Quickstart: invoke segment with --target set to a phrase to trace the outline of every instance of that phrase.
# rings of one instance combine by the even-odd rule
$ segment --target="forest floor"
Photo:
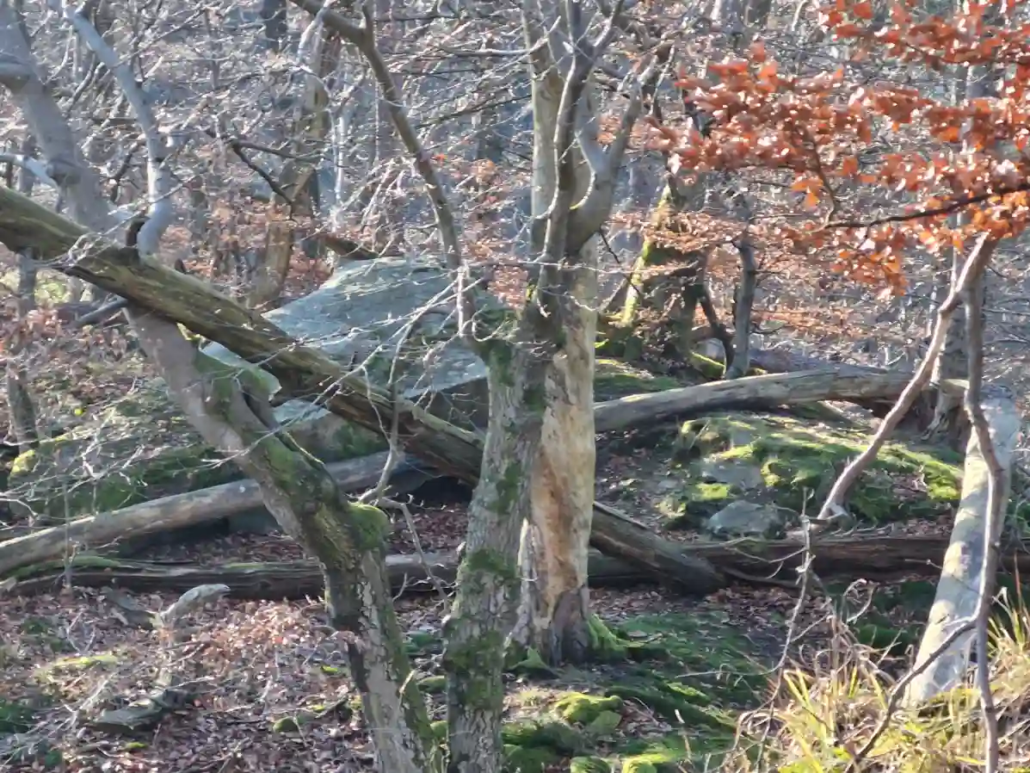
[[[97,590],[73,588],[25,597],[9,594],[0,608],[0,752],[11,770],[212,772],[371,770],[372,757],[340,643],[328,625],[321,601],[251,601],[223,598],[195,614],[175,642],[121,620]],[[592,608],[624,644],[620,655],[590,665],[551,673],[522,669],[509,674],[507,742],[524,773],[570,770],[570,759],[587,754],[624,764],[629,759],[652,760],[658,770],[702,769],[701,756],[711,751],[717,761],[731,744],[738,712],[766,704],[777,682],[774,667],[785,659],[807,667],[831,660],[839,624],[826,597],[809,598],[790,625],[799,596],[793,588],[735,586],[701,600],[652,586],[591,590]],[[436,720],[444,718],[439,631],[450,600],[424,595],[398,599],[397,607],[419,677]],[[133,736],[118,735],[90,725],[99,713],[147,695],[159,670],[170,665],[198,694],[194,705],[165,717],[156,729]],[[283,536],[234,535],[195,544],[154,547],[139,558],[200,564],[300,559],[301,548]],[[412,509],[421,547],[427,552],[453,549],[463,538],[466,520],[460,492],[443,485]],[[626,486],[653,472],[652,454],[604,454],[598,473],[598,497],[627,506]],[[160,610],[175,601],[174,594],[132,594],[145,609]],[[400,522],[390,552],[413,553],[411,534]],[[891,613],[900,627],[914,622],[911,609],[898,605]],[[638,502],[633,516],[653,522],[662,516]],[[602,701],[593,706],[574,702],[588,695]],[[950,518],[941,518],[932,528],[947,531]],[[666,532],[666,536],[693,539],[692,532]],[[555,725],[571,732],[554,741]],[[865,583],[863,593],[870,596],[876,583]],[[796,640],[784,652],[789,629]]]

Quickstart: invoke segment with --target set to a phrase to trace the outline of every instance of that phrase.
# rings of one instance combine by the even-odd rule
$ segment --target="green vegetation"
[[[693,420],[682,425],[675,447],[676,467],[683,473],[683,483],[660,504],[671,520],[669,526],[693,525],[741,497],[757,503],[769,503],[800,513],[809,501],[820,502],[842,468],[860,452],[869,438],[856,430],[825,424],[817,425],[782,416],[735,415]],[[890,442],[849,494],[849,508],[858,519],[873,523],[931,517],[947,512],[956,505],[960,495],[961,476],[960,457],[951,451]]]

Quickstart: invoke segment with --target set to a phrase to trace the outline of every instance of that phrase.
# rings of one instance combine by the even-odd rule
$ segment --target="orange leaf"
[[[764,45],[761,41],[757,41],[750,46],[750,53],[753,60],[758,63],[764,62],[766,58],[766,50]]]
[[[861,2],[851,7],[851,13],[856,17],[865,20],[869,20],[873,18],[874,14],[871,2]]]
[[[854,156],[847,156],[842,160],[841,167],[841,174],[848,176],[854,175],[858,170],[858,159]]]

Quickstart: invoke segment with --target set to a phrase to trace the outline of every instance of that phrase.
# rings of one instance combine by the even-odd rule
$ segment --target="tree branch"
[[[0,163],[10,163],[23,169],[35,176],[42,183],[52,188],[59,189],[57,182],[52,179],[47,172],[45,164],[38,160],[30,157],[12,153],[0,153]]]
[[[149,209],[147,221],[138,234],[137,248],[143,256],[157,255],[163,234],[174,219],[174,209],[171,197],[175,182],[166,164],[167,148],[154,114],[128,63],[108,44],[85,16],[65,0],[48,0],[48,5],[69,23],[83,42],[114,75],[139,124],[145,139],[147,158]]]

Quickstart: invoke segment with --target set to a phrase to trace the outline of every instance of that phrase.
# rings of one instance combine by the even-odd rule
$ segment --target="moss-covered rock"
[[[598,357],[595,362],[595,378],[594,382],[595,400],[600,401],[617,399],[629,395],[658,392],[690,385],[690,381],[653,373],[645,369],[622,360]]]
[[[561,754],[573,755],[582,751],[584,747],[583,733],[563,721],[543,719],[523,719],[505,724],[502,729],[502,738],[505,744],[523,747],[547,747]]]
[[[821,502],[841,469],[864,448],[868,435],[851,428],[824,423],[813,423],[782,416],[739,414],[688,421],[682,425],[676,444],[675,465],[683,480],[682,486],[671,491],[659,506],[669,516],[669,527],[695,525],[737,499],[744,498],[760,504],[771,504],[800,513],[809,502]],[[857,519],[874,523],[936,516],[954,508],[959,498],[961,481],[960,457],[951,450],[891,442],[882,449],[877,460],[853,488],[847,504]]]
[[[565,695],[554,704],[555,711],[565,722],[585,725],[589,724],[605,712],[617,712],[622,709],[623,701],[615,695],[606,697],[590,695],[580,692],[573,692]]]
[[[504,745],[504,773],[546,773],[548,767],[560,760],[560,755],[550,748],[544,747],[526,747],[509,744]]]

